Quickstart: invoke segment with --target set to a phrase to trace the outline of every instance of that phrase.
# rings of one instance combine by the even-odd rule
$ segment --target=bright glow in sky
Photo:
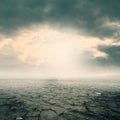
[[[0,50],[7,51],[2,54],[6,55],[11,56],[15,55],[15,58],[20,62],[26,65],[31,66],[36,69],[34,73],[32,69],[33,74],[43,74],[41,75],[61,76],[78,76],[86,74],[86,73],[90,75],[91,74],[90,70],[91,71],[89,67],[86,67],[85,59],[84,54],[85,52],[89,52],[91,56],[91,59],[100,58],[102,58],[107,59],[108,55],[104,52],[99,50],[98,49],[97,47],[101,45],[108,46],[116,46],[120,44],[119,42],[114,42],[114,40],[112,39],[107,39],[101,40],[100,38],[87,36],[83,35],[75,30],[71,29],[62,29],[58,28],[48,25],[44,24],[46,25],[35,25],[31,27],[27,28],[22,28],[16,36],[8,37],[6,38],[2,38],[1,37],[2,41],[0,41]]]

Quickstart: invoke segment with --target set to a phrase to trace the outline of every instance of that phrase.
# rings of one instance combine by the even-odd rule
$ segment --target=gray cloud
[[[114,22],[120,24],[120,13],[119,15],[120,5],[120,0],[111,0],[113,1],[105,0],[0,0],[0,33],[7,35],[11,35],[16,34],[18,29],[22,27],[27,27],[33,24],[42,23],[47,23],[60,26],[61,27],[71,27],[79,30],[85,32],[86,35],[95,36],[102,38],[107,37],[114,37],[118,40],[120,36],[119,29],[120,31],[120,25],[119,26],[113,25],[108,24]],[[98,49],[108,54],[108,58],[107,59],[103,58],[95,58],[94,60],[89,52],[84,53],[83,57],[85,57],[85,61],[86,66],[90,67],[94,67],[104,65],[108,66],[109,65],[119,66],[120,64],[120,55],[119,50],[120,52],[120,47],[114,46],[112,46],[106,47],[103,46],[99,48]],[[29,68],[29,65],[27,65],[19,61],[16,56],[4,55],[2,54],[3,50],[0,54],[0,68],[3,70],[9,69],[10,70],[14,68],[15,69],[25,69]]]
[[[108,47],[100,47],[99,49],[104,52],[108,54],[108,58],[106,59],[101,59],[103,58],[97,59],[99,63],[101,63],[105,65],[112,65],[119,66],[120,64],[120,47],[118,46],[110,46]]]
[[[37,23],[48,22],[52,24],[58,24],[61,26],[65,26],[63,25],[74,27],[78,29],[82,29],[87,32],[86,33],[86,34],[100,37],[105,37],[112,36],[119,30],[110,26],[105,26],[105,23],[108,18],[110,22],[111,21],[119,21],[120,17],[119,13],[120,5],[119,7],[120,1],[118,0],[111,1],[105,0],[78,0],[28,0],[9,0],[11,1],[5,0],[1,0],[0,3],[0,31],[7,34],[10,34],[16,31],[16,29],[21,28],[19,27],[29,26],[30,24]]]
[[[93,67],[92,69],[96,68],[97,67],[103,67],[101,68],[105,67],[109,67],[107,66],[111,67],[109,66],[113,67],[111,66],[118,67],[120,66],[120,46],[100,46],[99,45],[98,50],[107,54],[107,57],[106,58],[102,57],[98,57],[94,58],[93,57],[91,53],[92,52],[86,51],[84,52],[82,56],[84,59],[83,64],[84,64],[88,67]]]

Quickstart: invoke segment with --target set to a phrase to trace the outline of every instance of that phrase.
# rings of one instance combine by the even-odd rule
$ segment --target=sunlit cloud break
[[[105,52],[98,49],[99,46],[120,46],[120,42],[115,42],[113,38],[109,38],[101,39],[97,37],[86,36],[74,29],[66,28],[60,28],[47,24],[38,24],[34,25],[30,26],[32,27],[25,28],[21,28],[18,33],[17,35],[13,36],[5,37],[1,37],[0,46],[0,51],[5,51],[1,54],[9,56],[10,57],[14,56],[16,60],[20,62],[24,65],[30,66],[36,68],[37,72],[43,75],[45,74],[49,76],[64,76],[62,77],[69,76],[78,76],[76,77],[83,75],[87,73],[89,75],[92,73],[90,69],[92,69],[87,66],[89,64],[89,59],[95,59],[97,58],[108,59],[109,55]],[[89,57],[91,58],[87,59],[86,54],[84,53],[88,52],[90,56]],[[85,60],[88,59],[87,62],[86,64]]]

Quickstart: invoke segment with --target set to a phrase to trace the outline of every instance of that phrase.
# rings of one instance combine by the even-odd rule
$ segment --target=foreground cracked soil
[[[19,116],[23,118],[23,120],[119,120],[120,118],[120,92],[112,90],[106,91],[102,89],[82,87],[78,85],[79,86],[70,86],[59,84],[55,82],[51,82],[49,83],[43,87],[37,87],[33,89],[15,90],[6,90],[1,89],[0,94],[0,120],[14,120]]]

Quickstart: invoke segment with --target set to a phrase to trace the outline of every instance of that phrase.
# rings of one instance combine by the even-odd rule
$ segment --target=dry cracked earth
[[[41,87],[37,87],[39,86],[33,88],[29,87],[25,89],[22,88],[18,89],[5,89],[1,88],[0,91],[0,120],[16,120],[18,116],[19,117],[23,118],[23,120],[120,120],[120,93],[118,89],[111,89],[113,88],[107,89],[99,87],[97,87],[80,85],[68,85],[59,83],[54,80],[50,80],[52,81],[46,81],[45,85]]]

